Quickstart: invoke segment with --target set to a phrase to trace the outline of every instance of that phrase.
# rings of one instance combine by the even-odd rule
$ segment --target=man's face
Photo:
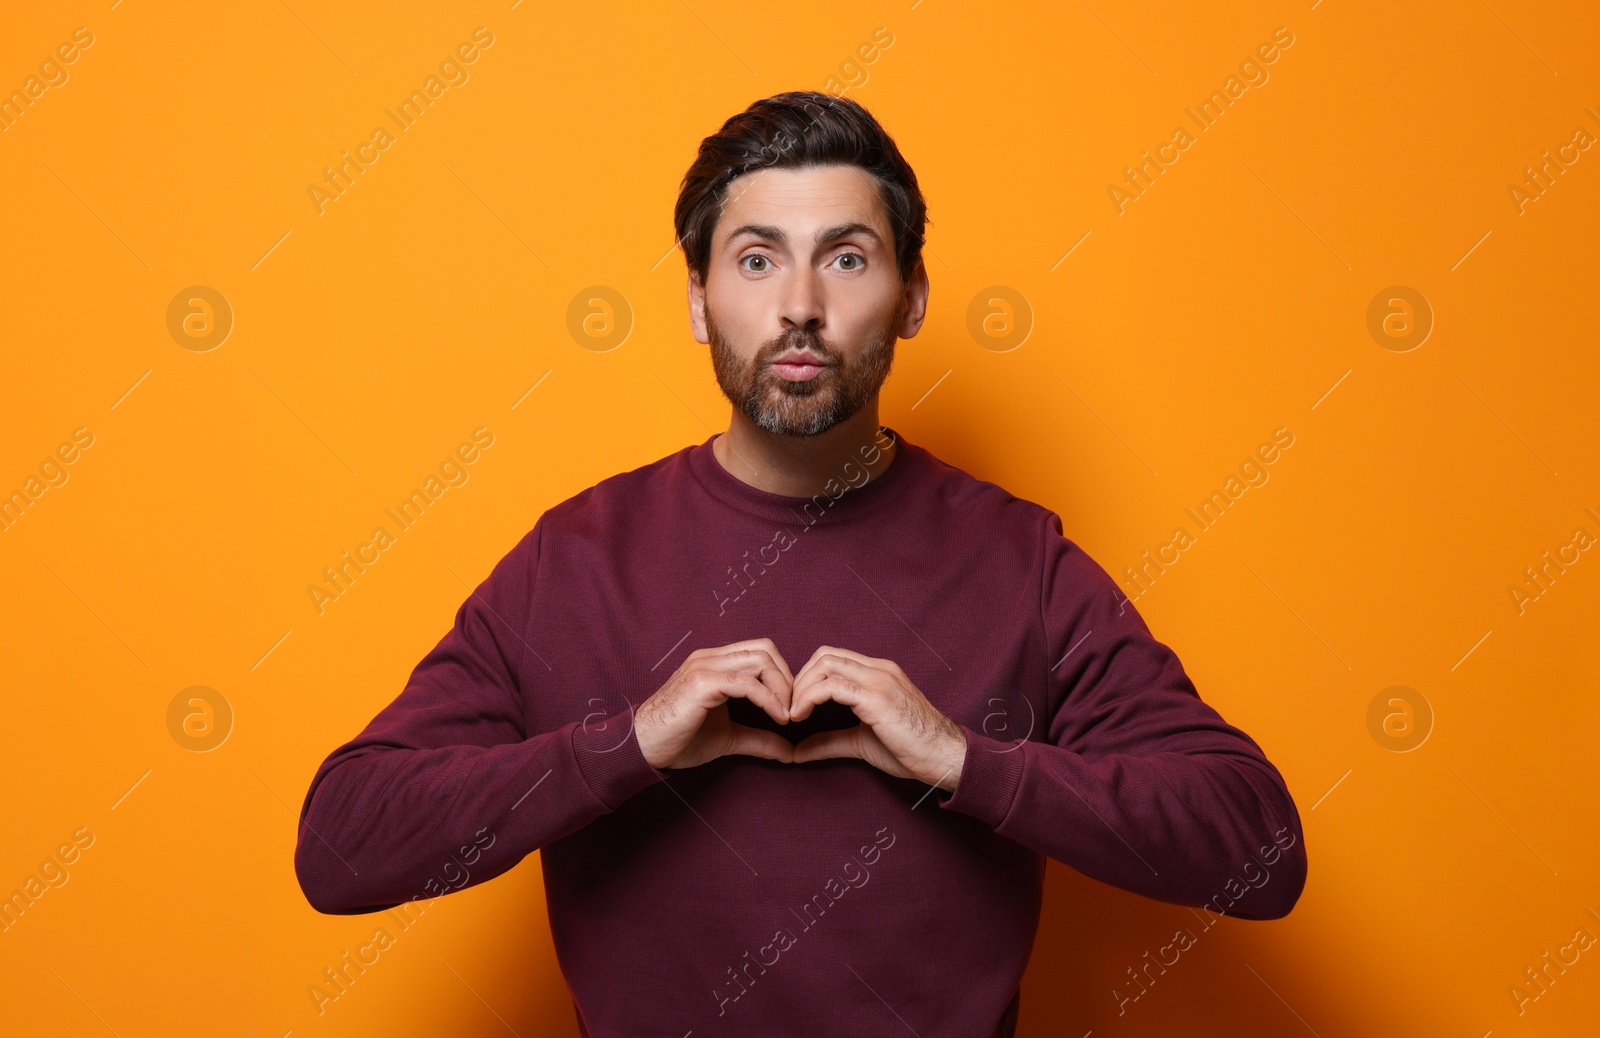
[[[741,176],[730,185],[723,211],[716,223],[704,289],[690,279],[691,315],[698,342],[709,342],[717,381],[728,399],[763,430],[786,436],[813,437],[852,417],[876,397],[891,368],[897,338],[914,335],[921,322],[921,310],[908,322],[906,293],[895,264],[893,232],[873,178],[859,167],[835,165],[800,169],[764,169]],[[779,363],[792,353],[803,363]]]

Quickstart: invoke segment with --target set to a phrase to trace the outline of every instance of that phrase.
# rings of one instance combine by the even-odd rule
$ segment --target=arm
[[[604,719],[577,719],[557,729],[530,734],[526,729],[522,662],[538,663],[526,642],[537,637],[530,609],[542,530],[537,523],[457,610],[453,626],[414,669],[404,690],[354,738],[332,752],[317,770],[303,804],[293,864],[302,889],[313,908],[328,914],[364,914],[483,882],[510,869],[531,852],[585,826],[665,775],[646,762],[631,731],[631,709]]]
[[[959,784],[939,805],[983,819],[1003,835],[1104,882],[1162,901],[1193,906],[1205,904],[1243,918],[1268,919],[1286,916],[1304,888],[1307,865],[1300,819],[1283,779],[1255,742],[1202,701],[1173,651],[1155,638],[1109,575],[1063,534],[1060,519],[1051,513],[1043,531],[1041,610],[1048,655],[1049,714],[1026,742],[997,740],[962,724],[967,743]]]

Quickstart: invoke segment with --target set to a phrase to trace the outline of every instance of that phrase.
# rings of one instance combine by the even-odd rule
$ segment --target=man
[[[1261,920],[1288,914],[1306,882],[1300,819],[1282,778],[1256,743],[1202,701],[1173,651],[1155,639],[1111,577],[1065,536],[1057,514],[947,465],[878,421],[878,398],[897,342],[921,329],[930,289],[920,250],[927,212],[913,172],[878,123],[854,101],[790,92],[754,104],[704,141],[683,183],[674,219],[687,261],[690,322],[733,406],[727,432],[593,487],[549,509],[472,594],[396,700],[319,767],[305,801],[294,865],[308,901],[323,913],[369,913],[486,881],[540,850],[553,939],[585,1036],[837,1035],[1010,1036],[1016,1028],[1020,982],[1038,926],[1046,855],[1101,881],[1158,899]]]

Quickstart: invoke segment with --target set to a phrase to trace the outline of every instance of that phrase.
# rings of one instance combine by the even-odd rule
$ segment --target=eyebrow
[[[879,234],[870,226],[859,222],[853,222],[819,230],[814,241],[819,245],[827,245],[849,236],[856,235],[869,238],[882,248],[883,242]],[[773,242],[785,247],[789,244],[787,234],[781,228],[770,225],[745,224],[734,230],[726,240],[729,247],[740,237],[752,237]]]

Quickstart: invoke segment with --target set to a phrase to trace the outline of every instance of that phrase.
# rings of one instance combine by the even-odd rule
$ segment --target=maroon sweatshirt
[[[327,914],[371,913],[487,881],[539,850],[553,940],[584,1034],[593,1038],[894,1033],[971,1038],[1012,1035],[1040,913],[1045,856],[1145,897],[1260,920],[1288,914],[1305,885],[1306,859],[1299,815],[1282,777],[1255,741],[1202,701],[1173,651],[1155,638],[1112,578],[1067,537],[1056,513],[946,464],[885,428],[878,446],[900,440],[895,460],[872,481],[852,458],[822,495],[803,499],[762,492],[722,468],[708,440],[602,482],[547,510],[458,609],[453,626],[415,668],[403,692],[316,770],[302,810],[294,868],[310,905]],[[795,672],[825,643],[897,662],[930,702],[962,726],[968,746],[954,793],[846,758],[795,764],[732,755],[684,771],[652,768],[631,733],[632,710],[658,689],[692,650],[769,636]],[[791,739],[858,723],[848,707],[826,702],[804,721],[781,726],[745,699],[729,700],[732,719]]]

